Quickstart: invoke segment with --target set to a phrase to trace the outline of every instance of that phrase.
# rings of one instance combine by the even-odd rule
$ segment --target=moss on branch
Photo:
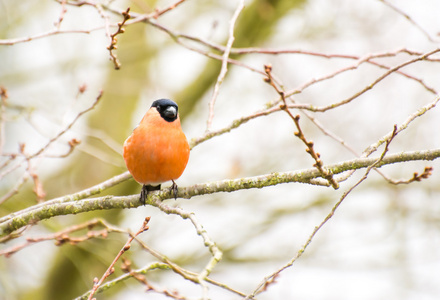
[[[55,216],[75,214],[97,210],[133,208],[137,207],[141,205],[138,194],[128,196],[109,196],[77,200],[77,197],[71,197],[67,196],[63,197],[27,208],[21,211],[13,213],[0,219],[0,237],[11,233],[16,230],[21,228]],[[315,184],[321,173],[315,168],[309,169],[286,172],[278,172],[258,176],[204,183],[178,189],[178,197],[184,198],[188,199],[197,196],[222,192],[231,192],[239,190],[255,188],[262,188],[279,184],[293,182]],[[406,152],[388,155],[375,166],[378,168],[385,165],[410,161],[433,160],[440,157],[440,149]],[[366,168],[374,164],[379,158],[358,158],[331,165],[325,166],[325,169],[333,174],[337,174],[352,170]],[[158,203],[163,200],[174,198],[173,194],[168,188],[148,194],[146,205],[158,206]],[[93,193],[87,190],[80,192],[74,195],[92,195],[98,190],[98,186],[92,187]],[[117,176],[119,182],[127,179],[127,174]],[[328,181],[320,181],[320,185],[328,186]],[[112,179],[105,181],[109,183]]]

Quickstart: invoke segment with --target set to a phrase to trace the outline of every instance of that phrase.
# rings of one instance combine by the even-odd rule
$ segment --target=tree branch
[[[286,264],[270,275],[264,278],[263,280],[254,291],[251,295],[246,296],[245,300],[254,299],[255,295],[266,290],[269,285],[273,284],[280,273],[286,269],[291,267],[297,259],[301,257],[306,250],[309,245],[311,244],[312,240],[321,229],[334,215],[339,207],[349,194],[366,179],[371,170],[377,166],[384,160],[385,156],[389,149],[390,144],[397,134],[397,125],[394,125],[393,133],[390,137],[386,142],[385,148],[380,156],[373,164],[369,165],[362,178],[357,181],[357,182],[344,192],[342,196],[339,200],[333,207],[329,214],[325,218],[319,225],[315,227],[312,233],[309,237],[306,242],[292,259]]]
[[[211,128],[212,123],[214,116],[214,108],[216,100],[220,92],[220,88],[226,76],[228,69],[228,60],[231,48],[235,39],[234,34],[235,24],[240,14],[244,7],[244,1],[242,0],[239,4],[230,22],[229,32],[229,36],[222,59],[222,63],[221,70],[214,88],[213,94],[209,104],[209,114],[208,118],[206,131],[209,132]]]
[[[2,218],[0,225],[0,237],[8,234],[27,225],[34,224],[42,220],[48,219],[52,217],[63,215],[75,214],[97,210],[120,208],[134,208],[142,205],[138,200],[138,195],[132,195],[130,196],[107,196],[76,201],[74,197],[67,196],[55,201],[51,201],[30,207],[22,211],[16,212]],[[182,198],[189,199],[196,196],[221,192],[231,192],[245,189],[260,188],[277,185],[283,183],[296,182],[301,183],[316,184],[328,186],[328,182],[324,181],[317,181],[321,176],[320,172],[315,168],[309,169],[286,172],[278,172],[251,177],[230,180],[230,179],[193,185],[185,188],[179,188],[177,196]],[[398,153],[389,155],[379,162],[375,167],[378,168],[385,165],[407,161],[432,160],[436,159],[440,157],[440,149],[433,149],[431,150],[415,151]],[[338,174],[350,170],[366,168],[377,162],[378,158],[370,157],[366,158],[359,158],[342,162],[324,167],[333,174]],[[146,204],[158,207],[159,201],[174,198],[173,194],[168,188],[160,191],[148,194]],[[119,176],[125,178],[125,174]]]

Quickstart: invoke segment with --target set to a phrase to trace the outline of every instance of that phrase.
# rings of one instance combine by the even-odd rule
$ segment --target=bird
[[[178,110],[178,105],[173,101],[169,99],[158,99],[152,103],[150,108],[125,142],[123,146],[123,157],[128,170],[132,176],[138,183],[142,184],[142,188],[139,200],[145,205],[146,197],[149,191],[160,190],[161,184],[168,181],[172,181],[172,185],[170,188],[174,193],[174,198],[177,199],[177,185],[175,182],[183,173],[187,165],[189,159],[190,149],[187,138],[182,130]]]

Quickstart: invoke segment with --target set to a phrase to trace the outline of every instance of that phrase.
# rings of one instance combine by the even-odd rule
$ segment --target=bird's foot
[[[148,185],[143,185],[142,188],[139,199],[142,204],[145,205],[148,192],[158,190],[160,190],[161,185],[160,184],[156,186]]]
[[[170,188],[170,193],[172,190],[175,200],[177,199],[178,187],[176,183],[175,184],[174,180],[172,180],[172,184]]]

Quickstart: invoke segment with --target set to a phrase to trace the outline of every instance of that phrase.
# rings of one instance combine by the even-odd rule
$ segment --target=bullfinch
[[[161,183],[172,180],[171,190],[173,190],[175,199],[177,196],[177,184],[173,181],[180,177],[185,169],[189,159],[190,148],[186,137],[182,130],[178,113],[178,105],[170,99],[160,99],[153,102],[150,108],[144,116],[139,124],[125,142],[123,148],[123,156],[126,165],[129,171],[135,180],[142,185],[142,190],[140,196],[140,201],[145,204],[146,196],[149,191],[159,190]]]

